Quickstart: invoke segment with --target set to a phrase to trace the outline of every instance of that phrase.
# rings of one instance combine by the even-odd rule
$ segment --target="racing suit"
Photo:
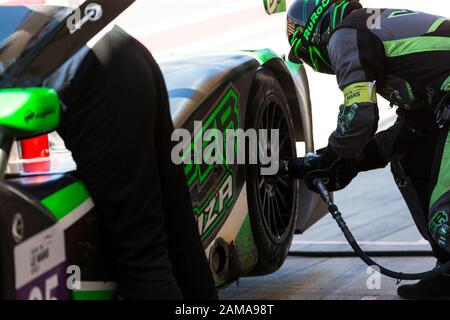
[[[439,261],[444,262],[450,261],[450,236],[448,232],[450,208],[450,144],[449,125],[437,128],[435,110],[449,104],[450,78],[450,21],[445,18],[414,11],[393,9],[361,9],[351,13],[333,33],[328,46],[329,57],[339,85],[345,96],[345,101],[340,110],[337,128],[330,137],[328,149],[345,159],[358,159],[360,171],[385,167],[390,161],[394,177],[421,233],[430,242]],[[398,107],[398,119],[391,128],[377,134],[378,119],[377,93]],[[375,11],[379,24],[373,23]]]
[[[174,165],[170,157],[172,148],[171,135],[173,128],[165,84],[160,69],[151,55],[143,46],[120,29],[116,27],[91,49],[86,47],[79,52],[46,81],[45,85],[57,89],[64,105],[62,119],[58,130],[77,164],[79,177],[86,185],[95,203],[101,221],[107,231],[110,253],[114,264],[112,268],[118,281],[120,295],[126,299],[215,299],[217,293],[198,233],[189,193],[182,168]]]

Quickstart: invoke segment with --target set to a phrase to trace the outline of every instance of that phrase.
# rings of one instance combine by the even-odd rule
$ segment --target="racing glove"
[[[327,148],[319,150],[315,153],[309,153],[304,157],[281,162],[280,175],[287,175],[295,179],[305,179],[306,184],[311,191],[316,191],[313,185],[314,179],[319,178],[323,179],[329,191],[337,191],[346,187],[356,176],[358,172],[355,166],[355,160],[348,160],[340,157],[328,149]]]
[[[309,153],[304,157],[283,161],[281,161],[279,175],[287,175],[295,179],[304,179],[309,171],[319,170],[323,170],[327,169],[339,158],[337,155],[325,148],[317,151],[316,153]]]
[[[316,189],[314,185],[314,180],[318,178],[322,179],[327,187],[328,191],[332,192],[341,190],[347,187],[353,180],[357,176],[358,172],[355,165],[356,161],[355,160],[339,159],[338,161],[334,162],[333,166],[325,170],[313,170],[307,173],[305,179],[306,184],[309,189],[316,192]]]
[[[332,167],[328,175],[324,174],[327,172],[312,172],[306,175],[306,182],[308,186],[313,186],[314,179],[322,177],[327,181],[328,179],[327,187],[329,191],[336,191],[341,190],[348,186],[355,177],[361,172],[384,168],[388,165],[389,161],[382,154],[378,146],[377,137],[371,140],[359,155],[354,159],[349,160],[341,159],[340,161],[336,161]]]
[[[330,173],[324,174],[327,172],[312,172],[306,175],[306,182],[309,187],[313,186],[314,179],[322,177],[326,183],[327,187],[329,191],[338,191],[343,189],[348,186],[357,175],[361,172],[383,168],[387,166],[389,162],[381,153],[377,144],[376,139],[372,139],[359,155],[354,159],[349,160],[343,159],[336,161],[330,169]]]

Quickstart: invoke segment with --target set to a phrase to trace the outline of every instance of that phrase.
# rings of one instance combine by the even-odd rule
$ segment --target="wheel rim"
[[[297,190],[295,181],[287,177],[271,176],[261,176],[259,169],[255,176],[259,209],[262,214],[263,219],[266,230],[273,241],[278,243],[283,242],[288,235],[289,227],[293,218],[294,207],[296,203]],[[267,99],[260,113],[257,125],[258,129],[268,129],[268,140],[267,145],[271,147],[270,135],[271,129],[279,129],[279,155],[280,159],[288,159],[296,156],[294,139],[292,137],[292,132],[287,116],[287,112],[283,109],[281,101],[276,97],[272,96]]]

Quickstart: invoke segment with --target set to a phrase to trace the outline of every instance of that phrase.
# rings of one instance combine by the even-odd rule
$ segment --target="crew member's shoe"
[[[417,300],[442,299],[450,299],[450,275],[442,274],[438,275],[430,278],[424,279],[417,283],[412,285],[403,285],[398,288],[398,295],[404,299]]]

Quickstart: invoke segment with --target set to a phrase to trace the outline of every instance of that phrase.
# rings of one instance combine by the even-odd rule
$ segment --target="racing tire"
[[[278,270],[284,262],[288,254],[292,241],[295,229],[297,214],[300,205],[299,200],[300,182],[291,179],[277,176],[261,176],[261,165],[246,165],[247,188],[250,222],[258,254],[258,262],[248,274],[252,276],[269,274]],[[293,120],[286,97],[281,86],[271,71],[262,67],[256,74],[252,87],[251,96],[246,114],[246,129],[280,129],[279,141],[280,159],[287,159],[296,157],[296,151]]]

